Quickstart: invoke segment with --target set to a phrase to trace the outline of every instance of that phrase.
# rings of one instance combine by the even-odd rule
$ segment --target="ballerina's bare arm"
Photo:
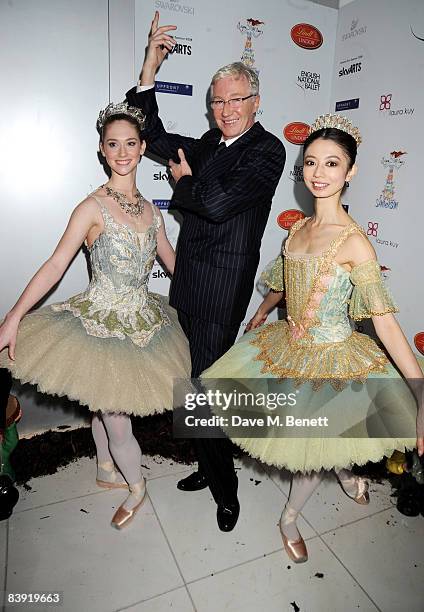
[[[55,250],[51,256],[39,269],[30,281],[13,308],[8,312],[0,328],[0,351],[8,345],[9,349],[9,357],[13,360],[15,356],[16,337],[19,323],[22,318],[61,278],[91,229],[97,226],[101,227],[102,221],[98,207],[94,200],[88,198],[76,207],[71,216],[66,229]]]
[[[163,217],[161,212],[158,208],[157,211],[161,218],[161,224],[158,231],[157,240],[157,254],[164,265],[172,276],[174,272],[175,262],[175,252],[167,237]]]
[[[281,300],[283,296],[283,292],[269,291],[269,292],[263,301],[258,308],[258,309],[247,325],[245,330],[246,332],[256,328],[263,324],[266,320],[269,314],[273,309]]]
[[[418,405],[417,430],[417,447],[420,455],[424,455],[424,416],[423,393],[423,373],[413,352],[398,322],[392,313],[388,313],[372,317],[373,325],[378,336],[384,345],[390,356],[403,375],[408,381],[417,399]],[[339,263],[348,264],[353,268],[370,260],[376,260],[376,254],[371,244],[365,237],[358,234],[350,237],[345,243],[339,253],[337,259],[342,258]]]

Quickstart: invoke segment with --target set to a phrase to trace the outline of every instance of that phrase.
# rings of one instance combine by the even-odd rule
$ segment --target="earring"
[[[347,181],[345,181],[344,187],[347,188],[349,187],[349,182]]]

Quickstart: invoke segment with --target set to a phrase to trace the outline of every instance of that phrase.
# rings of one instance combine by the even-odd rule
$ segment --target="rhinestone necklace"
[[[119,205],[123,211],[131,216],[136,217],[140,217],[144,210],[145,199],[137,188],[135,196],[137,202],[131,202],[122,192],[114,191],[111,187],[103,185],[105,189],[107,195],[112,197]]]

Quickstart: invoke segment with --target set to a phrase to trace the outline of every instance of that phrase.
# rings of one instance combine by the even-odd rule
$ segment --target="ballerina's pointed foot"
[[[368,481],[360,477],[354,477],[347,479],[339,479],[340,484],[343,490],[348,497],[357,503],[361,505],[368,505],[370,502],[369,489],[369,485]]]
[[[121,473],[116,469],[114,463],[110,461],[102,463],[98,463],[97,470],[97,474],[96,483],[98,487],[109,489],[128,489],[128,485]]]
[[[290,559],[295,563],[305,563],[308,559],[308,554],[305,542],[296,527],[295,522],[298,512],[292,509],[287,504],[284,509],[279,522],[279,526],[285,551]],[[294,531],[297,535],[296,539],[290,539],[283,530],[290,531]]]
[[[130,494],[123,504],[118,508],[113,517],[111,522],[111,526],[119,530],[125,527],[131,522],[135,515],[142,505],[145,500],[146,494],[146,490],[145,479],[143,478],[140,482],[129,486]]]

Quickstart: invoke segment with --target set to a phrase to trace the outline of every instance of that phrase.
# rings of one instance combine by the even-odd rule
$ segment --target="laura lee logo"
[[[302,182],[304,181],[303,172],[303,165],[296,165],[296,163],[291,171],[290,169],[289,177],[293,182],[297,183]]]
[[[297,78],[296,84],[304,91],[319,91],[320,87],[320,73],[313,72],[309,71],[301,70]]]
[[[283,134],[287,141],[293,144],[300,145],[305,141],[309,134],[310,127],[308,124],[301,122],[293,122],[288,124],[284,127]]]
[[[357,19],[353,19],[350,26],[350,30],[342,35],[342,41],[350,40],[351,39],[366,33],[367,29],[367,28],[366,24],[365,26],[358,27],[359,21],[358,17]]]
[[[277,223],[282,229],[289,230],[295,222],[305,217],[305,215],[302,211],[295,209],[291,209],[283,212],[278,215],[277,219]]]
[[[414,343],[419,352],[424,355],[424,332],[419,332],[415,335],[414,339]]]
[[[155,10],[166,11],[177,12],[182,14],[194,16],[194,7],[189,6],[180,4],[179,0],[155,0]]]
[[[166,93],[171,94],[192,96],[193,86],[188,84],[176,83],[171,82],[155,81],[155,91],[159,93]]]
[[[335,111],[342,111],[355,109],[359,108],[359,98],[354,98],[356,99],[352,99],[340,101],[336,102],[335,109]]]
[[[304,49],[311,50],[318,49],[323,43],[323,37],[321,33],[315,26],[305,23],[299,23],[292,27],[290,34],[293,41],[296,45]]]
[[[375,242],[380,245],[394,248],[398,248],[399,244],[400,243],[390,240],[383,239],[378,237],[379,235],[379,223],[372,221],[368,221],[367,235],[373,238],[375,238]]]
[[[378,207],[393,210],[398,209],[399,202],[394,197],[395,190],[394,187],[394,173],[395,169],[399,169],[406,161],[400,158],[407,153],[403,151],[392,151],[389,156],[382,158],[381,163],[384,168],[388,168],[388,173],[386,179],[385,185],[380,195],[376,200],[375,206]]]
[[[265,25],[265,22],[257,19],[250,18],[246,19],[246,23],[238,22],[237,28],[242,34],[246,36],[245,44],[241,58],[241,61],[246,65],[254,70],[259,75],[259,70],[255,66],[255,55],[252,42],[252,38],[257,38],[263,34],[263,29],[259,26]]]
[[[412,115],[415,109],[411,108],[403,107],[405,108],[392,109],[391,104],[392,106],[392,93],[387,94],[380,95],[380,101],[379,110],[384,112],[389,116],[393,117],[394,116],[403,116]]]

